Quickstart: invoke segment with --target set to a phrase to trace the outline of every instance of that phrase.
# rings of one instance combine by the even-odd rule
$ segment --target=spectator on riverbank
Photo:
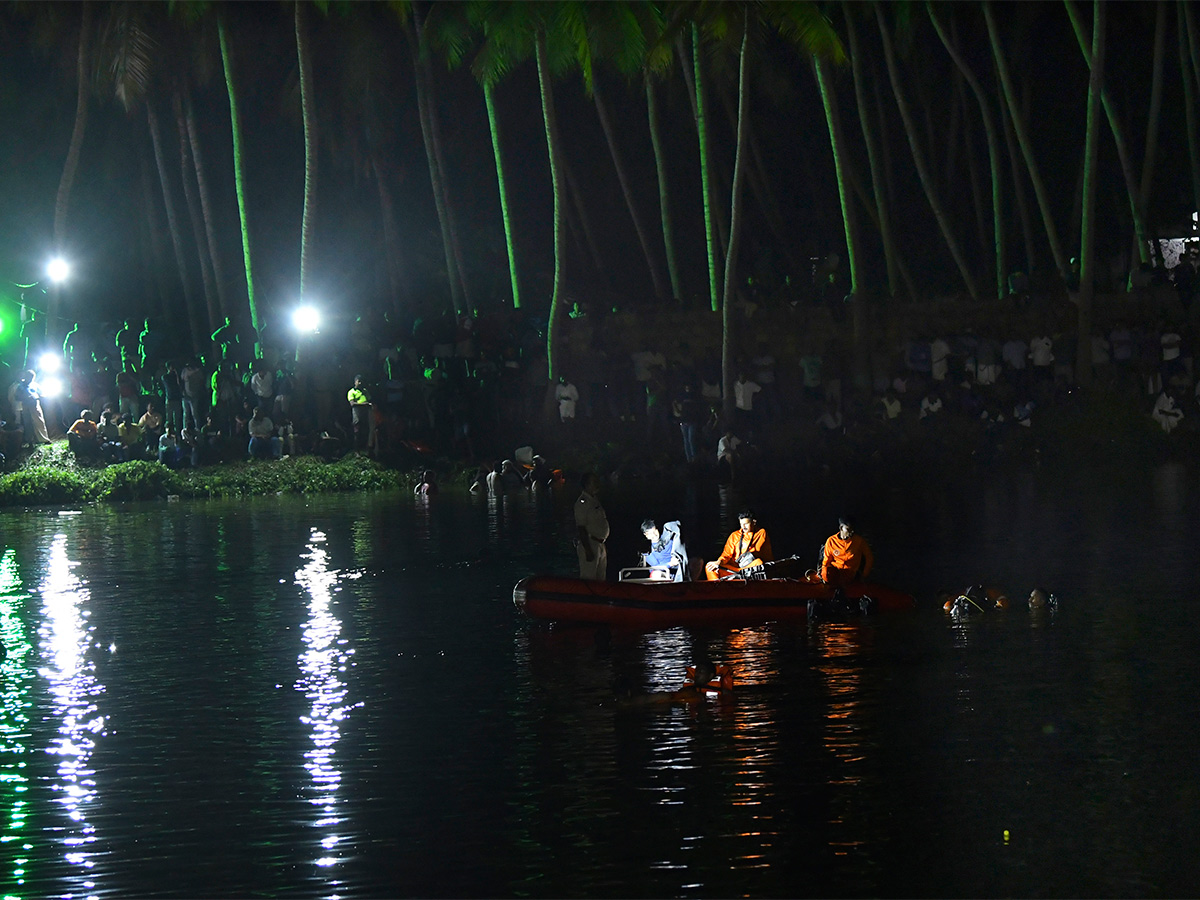
[[[246,430],[248,437],[247,454],[250,458],[261,459],[268,459],[278,455],[274,451],[273,445],[275,426],[273,422],[263,411],[260,407],[255,407],[251,417],[246,424]]]

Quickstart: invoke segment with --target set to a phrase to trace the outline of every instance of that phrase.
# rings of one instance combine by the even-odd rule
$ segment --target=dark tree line
[[[89,1],[9,7],[2,20],[8,49],[37,48],[57,69],[58,122],[41,138],[46,154],[63,160],[53,208],[52,245],[65,254],[96,246],[97,199],[117,195],[103,228],[124,238],[134,273],[118,304],[156,313],[201,351],[227,316],[259,331],[267,316],[306,299],[349,311],[372,305],[401,320],[442,312],[457,315],[499,305],[530,310],[547,321],[548,378],[561,370],[560,327],[573,298],[617,295],[643,302],[689,301],[697,312],[724,310],[726,379],[732,379],[729,309],[749,278],[766,273],[777,285],[811,283],[814,260],[840,259],[840,291],[850,299],[855,343],[862,347],[874,315],[889,304],[949,293],[978,300],[1003,296],[1019,270],[1045,291],[1071,293],[1085,341],[1098,269],[1119,258],[1125,270],[1155,263],[1153,237],[1185,235],[1200,201],[1196,99],[1200,90],[1200,47],[1193,10],[1187,3],[1046,3],[565,2],[156,4]],[[82,183],[109,171],[109,192]]]

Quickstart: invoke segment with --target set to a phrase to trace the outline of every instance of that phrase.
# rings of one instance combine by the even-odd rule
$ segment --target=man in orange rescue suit
[[[770,541],[765,529],[758,528],[754,515],[749,509],[738,514],[740,528],[730,535],[725,543],[723,551],[719,558],[706,564],[706,576],[708,580],[716,580],[736,573],[743,569],[773,560]]]
[[[867,541],[861,536],[856,534],[850,520],[843,516],[839,520],[839,531],[828,538],[822,551],[821,578],[826,584],[841,585],[857,580],[863,580],[869,575],[874,561],[872,552]]]

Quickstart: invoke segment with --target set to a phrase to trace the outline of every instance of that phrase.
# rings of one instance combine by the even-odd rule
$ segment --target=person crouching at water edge
[[[828,538],[823,547],[820,575],[823,582],[833,585],[842,585],[858,580],[864,580],[870,573],[874,561],[871,549],[865,538],[855,533],[852,522],[842,516],[839,520],[839,531]]]
[[[764,528],[758,528],[753,512],[747,509],[739,514],[739,529],[730,534],[718,559],[708,562],[705,567],[707,580],[716,580],[736,574],[744,569],[773,561],[770,540]]]
[[[582,479],[582,492],[574,506],[574,516],[577,529],[576,546],[581,579],[606,581],[607,555],[605,543],[609,536],[610,530],[605,511],[597,498],[600,482],[594,473],[586,473]]]

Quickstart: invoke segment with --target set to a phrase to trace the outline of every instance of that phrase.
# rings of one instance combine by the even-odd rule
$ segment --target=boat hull
[[[641,583],[589,581],[559,576],[529,576],[514,586],[514,604],[529,616],[539,619],[640,627],[750,623],[780,620],[806,620],[809,599],[831,599],[835,591],[825,584],[789,579]],[[843,587],[843,595],[852,602],[870,596],[877,611],[912,609],[916,603],[912,596],[875,583],[854,583]]]

